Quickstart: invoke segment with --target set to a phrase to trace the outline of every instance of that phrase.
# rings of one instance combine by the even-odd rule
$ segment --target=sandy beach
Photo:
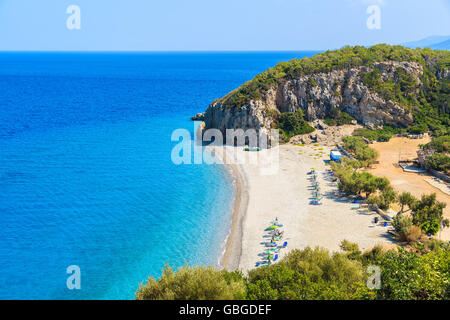
[[[328,168],[324,161],[329,159],[329,147],[312,145],[306,146],[283,145],[278,148],[279,158],[278,168],[267,170],[267,161],[273,161],[274,150],[263,150],[259,152],[246,152],[237,147],[214,147],[219,156],[226,159],[244,159],[243,163],[230,165],[236,180],[236,195],[231,233],[229,237],[223,263],[223,267],[229,270],[239,269],[245,272],[255,267],[265,249],[266,234],[265,230],[276,217],[283,224],[284,240],[288,242],[288,247],[280,251],[280,259],[291,249],[320,246],[337,252],[340,242],[345,239],[358,243],[361,249],[367,249],[375,245],[392,243],[392,239],[386,234],[386,228],[373,222],[374,217],[379,215],[367,211],[352,209],[355,205],[348,199],[342,199],[335,196],[336,186],[330,180],[326,172]],[[314,167],[318,173],[318,178],[323,196],[322,205],[316,206],[310,204],[311,198],[310,182],[307,173]],[[258,157],[257,163],[251,163],[249,157]]]

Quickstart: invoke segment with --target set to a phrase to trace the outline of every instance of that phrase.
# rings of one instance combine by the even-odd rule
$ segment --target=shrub
[[[403,234],[404,230],[405,230],[413,225],[412,219],[410,217],[402,215],[396,216],[393,220],[392,224],[396,232],[400,233],[398,234]]]
[[[281,131],[283,137],[285,141],[289,141],[292,136],[313,132],[315,129],[308,124],[303,118],[303,113],[301,109],[296,112],[286,112],[281,114],[278,121],[278,127]]]
[[[139,289],[136,293],[136,299],[141,300],[216,300],[239,299],[245,298],[246,292],[245,280],[240,272],[229,272],[222,270],[217,270],[211,267],[181,267],[177,272],[173,272],[172,268],[166,266],[159,280],[150,277],[145,284],[140,284]]]
[[[355,158],[364,163],[365,166],[369,166],[369,165],[374,163],[378,157],[378,153],[376,150],[369,147],[367,145],[361,137],[357,136],[347,136],[342,139],[344,148],[354,155]]]
[[[408,192],[403,192],[399,195],[398,200],[401,205],[401,209],[399,213],[400,214],[401,214],[405,211],[404,210],[405,205],[409,207],[410,210],[418,200],[410,193]]]
[[[385,300],[415,300],[438,299],[448,299],[450,294],[450,251],[440,249],[436,252],[431,252],[421,256],[416,253],[407,251],[399,246],[398,252],[393,251],[389,251],[384,254],[381,259],[378,259],[377,264],[381,270],[381,289],[377,291],[377,298]]]
[[[436,194],[434,193],[429,195],[423,195],[420,201],[417,201],[412,209],[413,213],[413,221],[414,225],[418,226],[427,234],[435,235],[441,228],[441,222],[445,228],[449,226],[449,220],[443,218],[443,210],[446,206],[446,204],[436,200]]]
[[[317,85],[316,81],[311,77],[308,79],[309,84],[314,87],[318,86]]]
[[[403,132],[402,131],[402,129],[390,127],[385,125],[382,129],[372,130],[365,128],[360,128],[356,129],[353,133],[354,136],[361,136],[371,141],[388,142],[395,134]]]
[[[420,239],[423,233],[420,227],[412,225],[402,230],[401,236],[402,236],[405,241],[409,243],[414,242],[415,242]]]
[[[366,276],[361,263],[357,261],[350,260],[343,254],[336,253],[331,255],[326,249],[317,248],[315,249],[307,248],[303,250],[293,250],[281,261],[274,265],[250,271],[248,278],[248,298],[253,300],[270,299],[360,299],[368,296],[368,291],[364,285]]]
[[[445,173],[450,172],[450,158],[448,155],[440,153],[436,153],[430,156],[431,157],[426,158],[425,163],[426,168],[430,169],[434,169],[434,170],[443,172]]]
[[[442,241],[430,241],[421,252],[407,251],[400,247],[395,251],[384,251],[379,245],[361,255],[357,245],[348,241],[342,241],[341,246],[345,254],[336,253],[332,254],[327,250],[319,248],[312,249],[294,250],[276,264],[250,271],[246,278],[239,272],[229,272],[216,270],[210,267],[184,267],[175,272],[167,266],[160,279],[150,278],[145,285],[141,285],[136,294],[137,299],[262,299],[266,300],[281,299],[357,299],[412,300],[439,299],[448,300],[450,296],[450,246]],[[367,275],[365,268],[370,265],[380,266],[382,287],[378,290],[369,290],[366,286]]]
[[[397,195],[393,188],[389,185],[379,194],[375,195],[370,195],[367,199],[368,204],[377,205],[380,209],[384,210],[388,209],[391,203],[395,202],[396,198],[397,200]]]
[[[431,149],[438,153],[449,152],[450,152],[450,135],[444,135],[446,136],[442,136],[435,138],[430,142],[423,147],[426,149]]]
[[[341,250],[343,250],[346,254],[349,259],[357,259],[360,257],[361,253],[361,252],[357,243],[354,243],[347,240],[343,240],[340,245]]]
[[[349,160],[342,160],[341,163],[332,163],[331,165],[334,172],[339,181],[339,189],[348,193],[360,195],[363,191],[369,200],[374,202],[371,204],[376,204],[380,207],[387,205],[395,200],[395,195],[388,179],[374,176],[367,172],[357,172],[355,169],[359,167],[359,161]],[[378,191],[382,196],[372,194]]]
[[[353,120],[356,120],[347,113],[342,111],[338,108],[334,108],[329,112],[329,116],[323,120],[328,125],[332,125],[332,126],[336,125],[339,126],[347,124],[351,124]]]

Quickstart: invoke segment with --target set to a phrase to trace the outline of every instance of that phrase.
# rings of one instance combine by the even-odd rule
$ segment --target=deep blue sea
[[[295,57],[312,56],[313,52],[272,52],[268,53],[0,53],[0,299],[132,299],[139,284],[150,276],[158,277],[166,262],[175,267],[188,263],[192,265],[217,265],[224,248],[224,241],[229,231],[234,190],[232,179],[225,167],[216,165],[174,165],[171,160],[171,151],[177,142],[171,142],[171,133],[179,127],[195,132],[190,116],[206,109],[210,102],[224,95],[267,68]],[[77,264],[81,271],[81,290],[68,290],[66,267]]]

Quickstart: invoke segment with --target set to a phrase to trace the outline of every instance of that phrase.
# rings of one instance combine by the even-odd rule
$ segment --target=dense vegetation
[[[442,136],[435,138],[430,142],[424,146],[424,149],[430,149],[436,151],[434,152],[442,153],[446,153],[450,152],[450,135],[444,135],[446,136]]]
[[[441,224],[445,227],[449,227],[449,220],[444,218],[443,214],[443,210],[447,205],[436,200],[436,194],[434,193],[429,195],[422,195],[421,199],[414,202],[411,209],[412,209],[413,224],[419,227],[427,234],[434,235],[438,233],[441,228]]]
[[[367,198],[369,203],[375,204],[382,209],[387,209],[391,203],[396,200],[397,196],[391,185],[389,179],[377,177],[367,172],[358,172],[357,170],[360,166],[359,161],[343,160],[339,163],[332,163],[332,168],[336,176],[339,180],[339,190],[348,194],[359,195],[363,194]]]
[[[430,169],[434,169],[434,170],[443,172],[449,174],[450,172],[450,158],[448,155],[440,153],[436,153],[427,158],[425,162],[425,166]]]
[[[385,252],[378,246],[364,253],[360,252],[358,245],[344,240],[340,245],[343,252],[330,254],[329,250],[318,248],[291,251],[276,264],[251,270],[246,278],[242,273],[216,270],[210,267],[184,267],[175,272],[167,266],[160,279],[149,278],[146,284],[141,285],[136,294],[137,299],[188,299],[247,299],[256,300],[293,299],[297,300],[310,299],[378,299],[407,300],[450,299],[450,252],[448,244],[437,241],[426,242],[419,247],[409,251],[401,248]],[[380,288],[369,289],[367,285],[369,273],[367,268],[372,265],[380,267]]]
[[[343,145],[344,148],[353,155],[356,159],[360,161],[361,166],[368,166],[374,163],[378,157],[378,152],[374,149],[370,148],[364,141],[361,137],[357,136],[347,136],[342,139]]]
[[[446,173],[450,173],[450,135],[445,135],[438,137],[434,138],[431,142],[422,147],[424,148],[422,149],[431,151],[433,154],[425,160],[425,166],[430,169],[432,169]]]
[[[283,141],[288,142],[292,136],[313,132],[315,129],[308,124],[304,119],[304,115],[302,110],[300,109],[296,112],[286,112],[279,115],[275,119],[277,126],[280,130],[280,136]]]
[[[176,272],[170,267],[166,265],[159,280],[150,277],[145,285],[140,285],[139,289],[136,293],[137,300],[204,300],[208,299],[217,300],[244,299],[246,295],[246,285],[242,275],[238,272],[228,272],[210,267],[182,267]]]
[[[370,141],[386,142],[390,140],[395,134],[398,134],[403,132],[403,130],[399,128],[395,128],[388,126],[383,126],[383,128],[375,130],[373,130],[365,128],[360,128],[356,129],[353,133],[354,136],[359,136],[364,137]]]
[[[437,80],[437,76],[450,67],[450,52],[445,50],[439,51],[428,49],[411,49],[400,46],[392,46],[381,44],[369,48],[358,46],[352,47],[348,46],[338,50],[324,52],[310,58],[296,59],[286,62],[282,62],[258,75],[220,100],[224,104],[231,107],[241,107],[253,99],[262,99],[266,91],[270,88],[285,81],[316,73],[326,73],[332,70],[364,66],[371,68],[375,62],[394,61],[406,61],[415,62],[423,66],[424,72],[420,79],[422,84],[419,88],[417,80],[400,67],[396,70],[394,79],[383,81],[380,77],[379,71],[375,68],[363,75],[363,81],[371,88],[387,99],[392,99],[413,112],[415,125],[408,129],[411,133],[423,132],[429,130],[439,132],[447,132],[450,125],[450,80],[446,79]]]
[[[355,119],[352,117],[347,113],[342,111],[338,108],[336,108],[331,110],[328,117],[324,119],[324,121],[327,125],[338,126],[348,124],[352,124],[352,123]]]
[[[367,172],[358,172],[359,165],[358,161],[347,160],[343,159],[340,163],[333,163],[331,165],[335,175],[339,180],[339,190],[353,195],[364,195],[369,204],[376,205],[381,209],[385,210],[389,208],[391,204],[396,202],[401,205],[401,210],[398,215],[398,220],[393,223],[402,240],[415,240],[408,237],[414,233],[416,240],[424,234],[435,235],[441,228],[441,224],[445,227],[449,227],[449,220],[444,218],[443,211],[447,204],[436,201],[436,194],[424,195],[420,200],[413,197],[410,193],[404,192],[399,195],[395,192],[388,179],[375,176]],[[411,219],[400,218],[404,212],[411,211]],[[409,211],[404,211],[407,206]],[[421,232],[416,232],[419,227]],[[412,228],[413,225],[417,228]]]
[[[368,87],[379,94],[383,99],[396,101],[405,106],[413,106],[416,102],[416,97],[418,82],[414,77],[406,72],[404,68],[398,67],[395,72],[394,78],[389,80],[383,81],[381,77],[381,72],[376,68],[369,72],[365,73],[362,77],[363,83]]]
[[[417,199],[407,192],[404,192],[396,198],[401,205],[401,210],[397,215],[393,222],[393,225],[402,241],[413,242],[419,240],[423,234],[434,235],[438,233],[441,228],[441,223],[443,227],[449,227],[449,220],[444,218],[443,210],[447,205],[436,200],[436,194],[424,195],[419,199]],[[410,215],[404,215],[404,212],[412,211]],[[405,206],[409,208],[407,211],[404,210]]]

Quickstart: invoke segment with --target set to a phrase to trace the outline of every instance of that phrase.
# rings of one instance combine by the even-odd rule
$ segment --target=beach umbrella
[[[271,225],[271,226],[268,228],[273,230],[274,229],[280,228],[276,225]]]

